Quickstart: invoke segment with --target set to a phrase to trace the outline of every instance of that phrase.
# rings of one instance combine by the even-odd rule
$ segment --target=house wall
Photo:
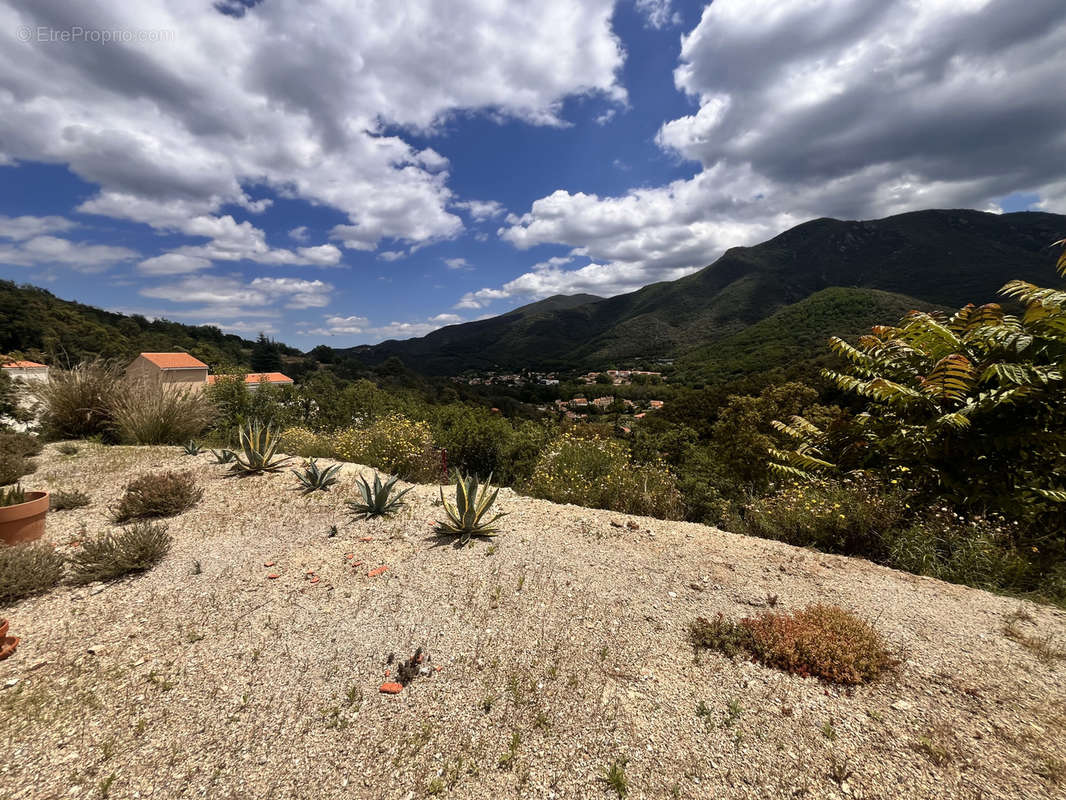
[[[207,380],[208,368],[189,368],[162,370],[150,361],[142,356],[138,356],[126,369],[126,377],[133,379],[143,379],[160,380],[165,383],[186,385],[193,384],[205,384]]]
[[[21,379],[27,381],[46,381],[48,378],[48,367],[28,368],[4,367],[4,373],[13,379]]]

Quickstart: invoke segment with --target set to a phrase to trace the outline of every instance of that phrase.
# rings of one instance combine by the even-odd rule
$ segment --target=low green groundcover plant
[[[131,481],[119,502],[113,510],[113,520],[120,523],[135,519],[175,516],[193,507],[203,497],[203,490],[197,486],[194,476],[186,472],[149,473]]]
[[[732,622],[719,615],[712,621],[700,617],[690,627],[690,640],[697,649],[714,649],[730,657],[744,652],[760,663],[797,675],[816,677],[829,682],[847,685],[868,683],[897,664],[878,632],[867,622],[837,606],[816,604],[792,613],[767,612],[758,617]]]
[[[165,524],[150,522],[138,522],[124,528],[119,533],[109,532],[83,542],[77,552],[70,557],[71,571],[71,580],[76,583],[89,583],[117,578],[130,573],[145,571],[157,564],[170,549],[171,539]]]
[[[61,490],[50,493],[50,509],[54,511],[66,510],[84,507],[90,505],[91,499],[86,493],[79,490],[71,490],[69,491]]]
[[[39,543],[8,546],[0,544],[0,605],[7,605],[22,599],[46,592],[58,584],[62,577],[64,560],[50,545]]]

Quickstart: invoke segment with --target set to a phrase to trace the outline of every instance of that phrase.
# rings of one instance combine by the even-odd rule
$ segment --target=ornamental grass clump
[[[35,381],[28,388],[29,394],[43,406],[40,417],[42,425],[52,437],[69,439],[112,434],[112,407],[120,381],[120,372],[117,364],[97,359],[79,364],[68,371],[52,367],[47,381]]]
[[[8,546],[0,545],[0,605],[5,605],[46,592],[58,584],[63,574],[64,558],[49,545],[41,543]]]
[[[295,469],[291,470],[299,482],[298,490],[305,494],[309,494],[315,491],[327,491],[338,482],[339,478],[337,477],[342,465],[333,465],[323,469],[319,467],[315,458],[311,458],[300,470]]]
[[[489,537],[498,535],[499,531],[495,523],[507,513],[498,513],[491,519],[485,519],[498,494],[499,488],[492,490],[491,477],[480,487],[476,476],[464,476],[456,471],[455,478],[456,483],[455,490],[456,499],[454,504],[444,497],[443,486],[440,490],[441,499],[447,518],[436,523],[436,533],[445,536],[459,536],[459,546],[464,546],[469,543],[472,537]]]
[[[375,471],[373,484],[369,483],[362,475],[356,483],[361,495],[361,501],[348,502],[349,513],[357,520],[386,516],[396,512],[405,504],[403,497],[414,488],[412,486],[396,494],[391,494],[399,478],[393,477],[383,483],[379,475]]]
[[[743,652],[762,664],[797,675],[815,677],[832,683],[851,685],[867,683],[898,664],[875,629],[867,622],[837,606],[815,604],[793,613],[767,612],[756,618],[746,618],[734,623],[719,615],[713,622],[700,618],[690,626],[689,639],[697,649],[713,649],[731,657]]]
[[[72,570],[71,579],[74,583],[87,583],[114,579],[130,573],[146,571],[161,561],[170,548],[171,538],[164,523],[139,522],[122,529],[119,533],[109,532],[90,540],[84,541],[76,553],[69,558]]]
[[[158,380],[121,380],[108,400],[113,427],[120,441],[130,444],[149,445],[191,445],[193,439],[207,429],[215,417],[215,410],[205,393],[198,388],[168,384]],[[196,453],[186,449],[186,454],[195,455],[200,451],[195,447]]]
[[[190,473],[166,472],[147,474],[131,481],[112,514],[114,521],[120,523],[135,519],[175,516],[193,507],[203,497],[203,489],[197,486],[194,476]]]

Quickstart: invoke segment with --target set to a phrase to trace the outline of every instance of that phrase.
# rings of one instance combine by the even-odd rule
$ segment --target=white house
[[[14,379],[22,379],[28,381],[44,381],[48,380],[49,366],[30,361],[20,360],[10,360],[0,364],[5,374]]]

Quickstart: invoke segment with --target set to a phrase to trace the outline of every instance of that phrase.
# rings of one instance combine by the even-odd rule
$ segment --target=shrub
[[[146,571],[159,562],[168,552],[171,542],[166,526],[160,523],[138,522],[123,529],[120,533],[108,532],[96,538],[84,541],[76,554],[70,557],[72,569],[72,580],[76,583],[87,583],[112,579],[134,572]]]
[[[62,577],[64,560],[51,546],[43,543],[35,543],[10,546],[0,545],[0,605],[6,605],[22,599],[46,592],[58,584]]]
[[[86,493],[76,490],[71,491],[57,491],[50,494],[49,503],[51,510],[55,511],[66,510],[84,507],[90,505],[90,498]]]
[[[361,501],[348,502],[349,513],[357,520],[389,515],[396,512],[405,504],[403,498],[413,487],[407,488],[393,496],[392,492],[399,478],[393,477],[383,483],[379,475],[375,471],[373,484],[370,484],[362,475],[357,483],[361,496]]]
[[[75,445],[69,442],[65,442],[58,445],[56,449],[60,454],[70,456],[75,455],[79,452],[79,448]]]
[[[113,519],[117,522],[124,522],[134,519],[175,516],[193,507],[203,496],[203,490],[197,486],[194,476],[190,473],[165,472],[144,475],[130,482],[118,505],[113,511]]]
[[[18,454],[0,451],[0,485],[14,484],[23,476],[34,472],[36,468],[35,463]]]
[[[855,480],[836,481],[823,480],[787,487],[776,494],[755,500],[745,509],[738,532],[784,542],[801,547],[814,547],[823,551],[883,560],[886,555],[889,535],[898,528],[908,512],[905,495],[897,491],[884,491],[869,481]]]
[[[119,382],[110,401],[110,409],[114,427],[120,441],[132,444],[176,445],[188,442],[207,428],[214,417],[214,409],[204,393],[198,388],[168,384],[158,380],[125,380]]]
[[[449,404],[435,410],[432,421],[433,436],[437,445],[446,450],[449,466],[466,473],[483,475],[496,474],[505,480],[512,478],[510,467],[510,457],[515,431],[510,422],[484,408],[478,408],[457,404]]]
[[[1014,526],[1001,519],[993,519],[975,515],[968,520],[944,507],[929,512],[889,536],[886,563],[895,568],[947,581],[992,590],[1030,591],[1039,588],[1040,579],[1028,560],[1022,556],[1012,544]]]
[[[680,495],[673,476],[665,465],[636,465],[631,462],[623,444],[616,440],[580,437],[568,432],[557,438],[542,455],[528,484],[528,491],[534,496],[560,503],[568,503],[669,519],[680,519],[683,511]]]
[[[23,433],[0,433],[0,454],[7,453],[29,458],[39,455],[43,450],[43,444],[39,438],[31,434]]]
[[[913,312],[894,326],[877,326],[853,346],[839,339],[830,340],[832,349],[846,364],[843,371],[825,371],[825,378],[864,404],[864,412],[849,422],[821,426],[799,416],[775,425],[795,442],[795,450],[774,452],[777,472],[804,478],[856,468],[870,469],[909,488],[931,504],[946,502],[957,508],[981,512],[987,509],[1027,523],[1038,539],[1048,530],[1066,532],[1066,487],[1060,480],[1066,469],[1066,376],[1062,368],[1066,336],[1066,291],[1039,288],[1025,281],[1010,281],[1000,293],[1025,307],[1020,317],[997,304],[968,305],[953,314]],[[1066,251],[1058,263],[1060,273],[1066,276]]]
[[[436,533],[446,536],[458,536],[460,547],[468,544],[471,538],[477,536],[495,536],[499,532],[495,523],[507,513],[498,513],[491,519],[485,519],[499,492],[499,487],[492,491],[491,478],[482,486],[479,494],[479,484],[476,476],[464,476],[456,470],[455,477],[455,495],[456,499],[454,504],[445,499],[442,486],[440,490],[441,501],[446,513],[446,519],[437,522]]]
[[[363,429],[346,429],[333,436],[337,458],[367,465],[399,476],[407,480],[418,481],[436,480],[439,470],[436,452],[433,447],[432,436],[428,424],[420,421],[413,421],[400,414],[388,414],[372,422]]]
[[[316,433],[306,427],[292,427],[284,430],[281,435],[282,442],[280,449],[285,453],[306,458],[319,457],[331,458],[336,456],[336,448],[328,435]]]
[[[81,363],[68,371],[52,367],[47,381],[32,383],[27,390],[42,405],[41,424],[52,438],[83,438],[100,435],[110,435],[112,426],[111,405],[119,385],[120,375],[117,365],[100,360]]]
[[[878,632],[865,621],[837,606],[816,604],[791,614],[768,612],[756,618],[745,618],[734,624],[719,615],[713,623],[701,618],[690,626],[690,640],[696,648],[716,649],[731,657],[744,651],[761,663],[796,675],[816,677],[829,682],[850,685],[870,682],[899,662],[889,653]]]

